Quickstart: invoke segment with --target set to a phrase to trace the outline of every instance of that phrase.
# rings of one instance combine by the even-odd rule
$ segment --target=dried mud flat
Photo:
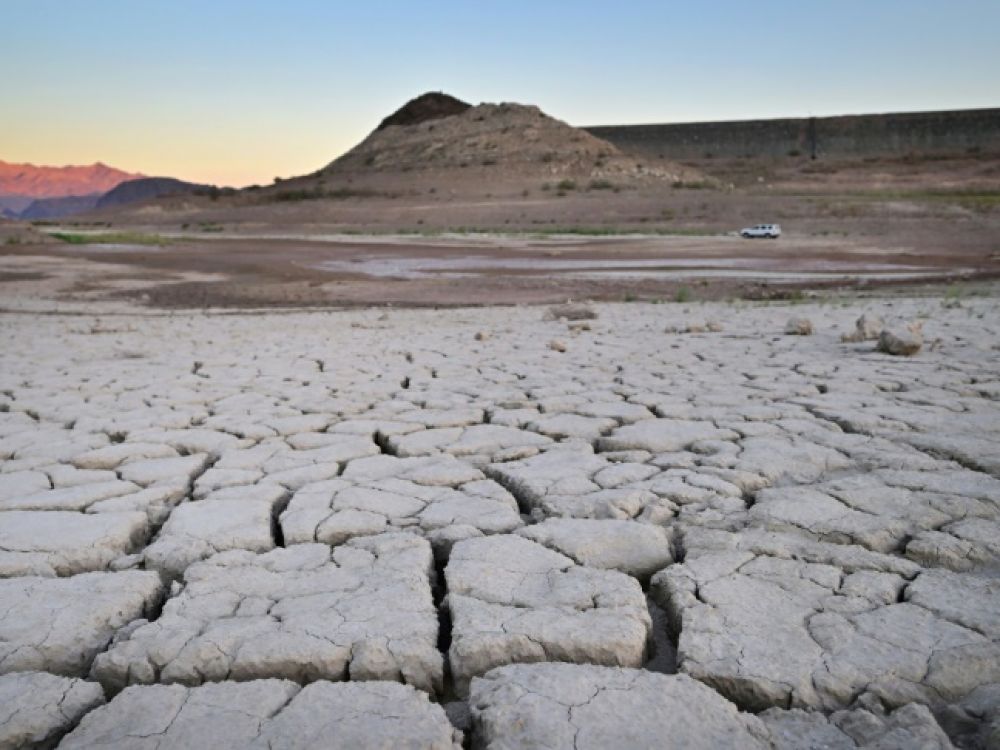
[[[786,299],[810,290],[907,288],[963,282],[988,283],[1000,275],[1000,257],[936,246],[925,251],[874,240],[801,236],[754,242],[731,236],[669,236],[647,235],[595,236],[511,234],[444,234],[439,236],[314,234],[276,231],[204,239],[189,234],[155,235],[163,244],[96,243],[92,244],[19,244],[0,247],[0,309],[48,309],[54,299],[72,308],[76,303],[115,300],[163,309],[325,308],[382,305],[417,307],[555,303],[573,299],[664,301],[674,299]]]
[[[563,320],[539,307],[418,310],[207,314],[80,306],[61,315],[5,312],[0,327],[0,747],[490,747],[989,748],[1000,742],[1000,304],[991,295],[944,306],[938,300],[901,298],[819,305],[601,304]],[[841,342],[863,312],[896,324],[923,321],[924,348],[911,358],[879,353],[873,341]],[[812,320],[813,335],[784,335],[792,315]]]

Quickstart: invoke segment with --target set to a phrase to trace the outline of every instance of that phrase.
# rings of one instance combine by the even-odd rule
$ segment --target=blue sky
[[[380,119],[408,99],[427,90],[445,90],[469,101],[515,101],[537,104],[549,113],[577,125],[819,115],[862,112],[1000,106],[1000,0],[925,2],[921,0],[820,0],[693,3],[630,1],[395,2],[209,0],[0,0],[5,39],[0,49],[0,102],[0,160],[83,164],[99,160],[136,171],[231,184],[261,182],[317,169],[361,139]]]

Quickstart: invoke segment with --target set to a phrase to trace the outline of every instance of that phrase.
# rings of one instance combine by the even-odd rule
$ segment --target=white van
[[[775,239],[781,235],[781,227],[777,224],[759,224],[752,227],[742,229],[740,233],[742,237],[747,239],[754,238],[764,238]]]

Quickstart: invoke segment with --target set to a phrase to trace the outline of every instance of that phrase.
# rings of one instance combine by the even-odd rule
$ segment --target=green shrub
[[[272,200],[279,202],[289,202],[318,199],[323,197],[322,191],[315,189],[296,189],[283,191],[273,194]]]
[[[710,189],[715,186],[710,182],[706,180],[693,181],[677,180],[672,183],[672,187],[675,189],[684,189],[697,190]]]
[[[86,234],[76,233],[66,233],[58,232],[50,235],[66,243],[75,245],[96,244],[126,244],[149,245],[163,245],[169,243],[168,239],[158,235],[129,232],[113,232]]]

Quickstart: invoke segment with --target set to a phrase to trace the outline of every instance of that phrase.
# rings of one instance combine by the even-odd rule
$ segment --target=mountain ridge
[[[9,162],[0,159],[0,196],[21,196],[35,198],[51,198],[103,194],[125,181],[145,177],[142,173],[133,173],[109,166],[99,161],[89,165],[76,165],[54,166]]]

